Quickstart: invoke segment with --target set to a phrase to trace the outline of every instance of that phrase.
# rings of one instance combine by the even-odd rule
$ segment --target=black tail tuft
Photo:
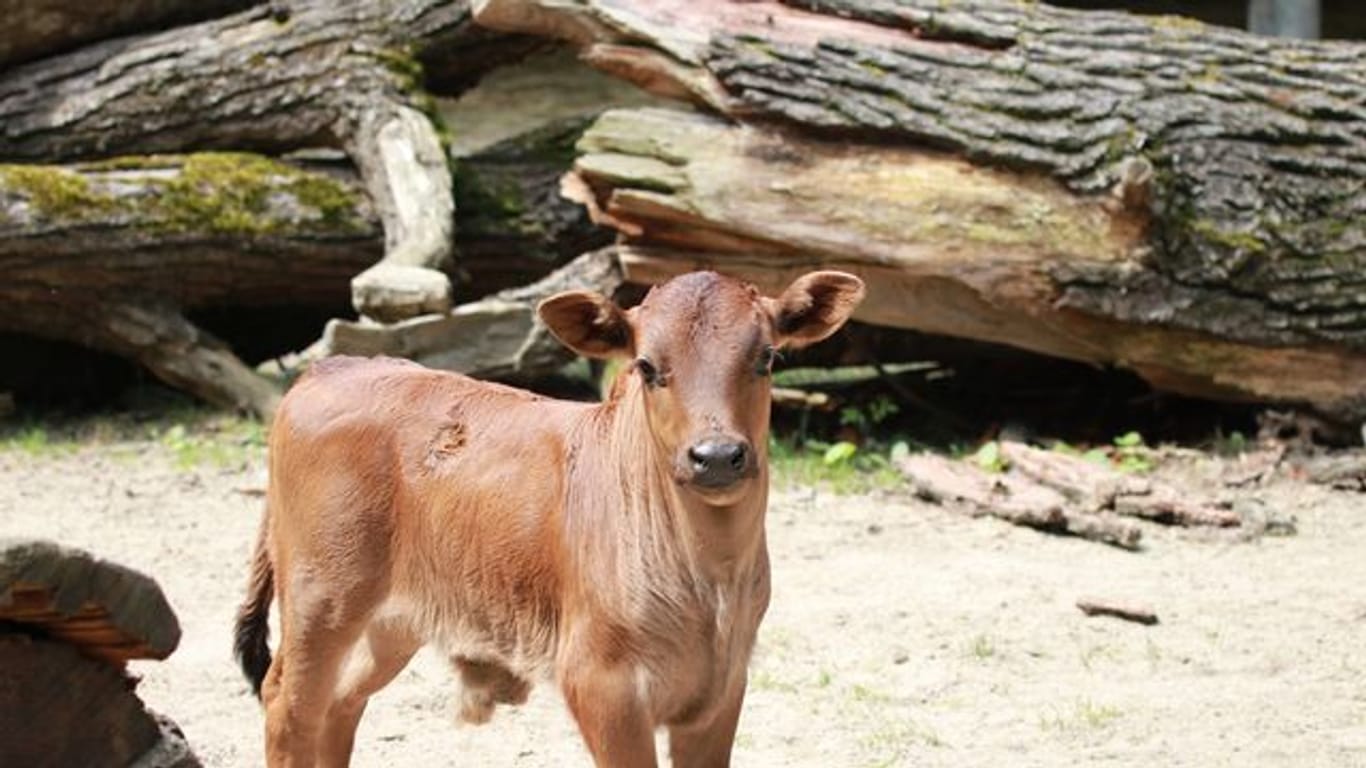
[[[234,649],[236,657],[257,698],[261,698],[261,687],[272,660],[269,644],[269,607],[274,595],[273,569],[266,544],[266,522],[263,521],[253,559],[247,595],[238,611],[234,635]]]

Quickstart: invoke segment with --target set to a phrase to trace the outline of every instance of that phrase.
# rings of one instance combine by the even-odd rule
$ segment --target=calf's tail
[[[262,683],[271,663],[271,652],[268,644],[269,634],[268,618],[270,605],[274,596],[274,574],[267,544],[267,529],[269,517],[268,512],[262,521],[253,556],[246,598],[239,607],[236,619],[234,637],[234,649],[236,657],[257,698],[260,699]]]

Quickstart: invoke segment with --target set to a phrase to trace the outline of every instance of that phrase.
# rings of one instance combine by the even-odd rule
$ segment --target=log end
[[[0,540],[0,621],[11,622],[35,634],[66,642],[88,656],[121,665],[129,659],[164,659],[178,646],[181,632],[177,618],[156,581],[138,572],[80,551],[44,540]]]

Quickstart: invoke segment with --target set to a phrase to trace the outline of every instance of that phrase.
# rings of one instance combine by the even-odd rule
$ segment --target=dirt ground
[[[1285,482],[1262,490],[1269,508],[1298,520],[1298,535],[1245,541],[1149,526],[1139,554],[963,516],[896,494],[838,496],[809,487],[777,490],[769,519],[775,588],[773,606],[761,632],[734,762],[749,766],[1366,766],[1366,497]],[[185,637],[168,662],[135,665],[146,702],[177,720],[206,766],[260,766],[261,715],[230,656],[230,630],[261,505],[253,491],[264,486],[263,449],[233,433],[210,439],[175,431],[155,437],[106,436],[65,447],[34,438],[12,439],[0,453],[0,536],[50,537],[141,569],[159,579],[181,619]],[[521,710],[500,711],[491,724],[478,728],[454,725],[451,675],[435,655],[423,655],[373,702],[360,730],[356,766],[556,766],[589,764],[562,703],[552,689],[542,686]],[[1073,604],[1083,594],[1148,602],[1162,618],[1156,627],[1083,616]]]

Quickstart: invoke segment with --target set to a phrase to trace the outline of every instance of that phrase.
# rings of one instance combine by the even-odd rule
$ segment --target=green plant
[[[840,494],[857,494],[881,489],[890,490],[901,487],[904,478],[895,470],[887,452],[872,446],[859,447],[847,442],[827,443],[813,439],[797,444],[770,435],[770,465],[776,482],[787,485],[818,485]],[[909,453],[909,446],[901,449]]]
[[[1004,472],[1008,467],[1008,463],[1001,452],[999,441],[990,441],[981,445],[973,455],[973,461],[983,470],[997,473]]]
[[[1213,441],[1213,451],[1221,456],[1232,457],[1240,455],[1248,450],[1249,442],[1243,432],[1235,430],[1226,436],[1221,433],[1216,434]]]
[[[1040,715],[1039,724],[1041,729],[1063,732],[1073,732],[1099,729],[1107,726],[1122,715],[1122,711],[1112,705],[1098,704],[1087,698],[1077,700],[1069,710],[1060,710],[1054,707],[1048,715]]]
[[[49,451],[51,445],[47,431],[43,427],[34,425],[26,427],[6,437],[4,446],[8,449],[16,449],[32,456],[40,455]]]
[[[840,411],[839,421],[842,426],[851,427],[866,434],[885,422],[900,411],[899,405],[890,397],[883,394],[866,403],[845,406]]]
[[[854,457],[858,450],[856,445],[847,441],[841,441],[831,445],[823,452],[822,461],[826,466],[834,466],[850,462]]]
[[[989,637],[984,634],[979,634],[973,638],[969,646],[969,653],[975,658],[979,660],[985,660],[994,656],[996,652],[994,645]]]
[[[1140,474],[1149,472],[1154,468],[1142,435],[1134,430],[1117,437],[1113,440],[1115,448],[1112,460],[1120,471]]]

